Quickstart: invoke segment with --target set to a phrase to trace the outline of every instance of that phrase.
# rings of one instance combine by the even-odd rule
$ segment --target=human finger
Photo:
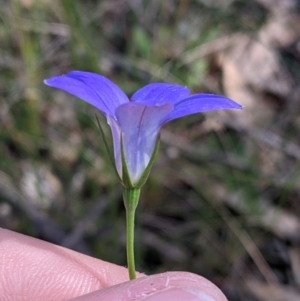
[[[69,300],[70,301],[109,301],[113,300],[132,301],[164,301],[168,300],[177,301],[228,301],[224,295],[216,286],[206,279],[200,276],[191,273],[183,272],[168,272],[162,274],[147,276],[131,281],[126,282],[115,286],[96,291],[86,295]]]
[[[14,301],[23,300],[37,301],[52,300],[65,300],[118,284],[128,280],[128,273],[127,269],[104,261],[87,256],[65,248],[4,229],[0,229],[0,301],[12,300],[12,295]]]

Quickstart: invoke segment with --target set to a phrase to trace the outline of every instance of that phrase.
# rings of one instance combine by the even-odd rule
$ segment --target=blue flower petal
[[[53,77],[44,81],[46,85],[60,89],[69,93],[83,100],[92,105],[101,111],[105,114],[115,117],[115,109],[119,106],[129,101],[125,93],[116,85],[106,78],[100,75],[89,72],[73,71],[65,75]]]
[[[141,103],[149,105],[160,105],[169,102],[174,104],[188,96],[190,92],[188,88],[183,86],[173,84],[161,83],[153,83],[145,86],[134,93],[131,98],[132,102]]]
[[[138,103],[130,103],[121,105],[116,111],[117,120],[121,129],[123,142],[125,161],[126,161],[128,170],[132,183],[136,183],[140,178],[148,165],[154,151],[159,131],[163,121],[173,109],[173,105],[169,103],[158,106],[148,106]]]
[[[242,109],[243,107],[232,100],[225,97],[211,94],[196,94],[182,100],[176,104],[175,103],[174,109],[167,117],[163,122],[164,123],[168,122],[175,119],[185,116],[197,113],[216,110],[237,109]]]

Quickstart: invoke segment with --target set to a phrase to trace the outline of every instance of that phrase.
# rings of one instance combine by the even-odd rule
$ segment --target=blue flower
[[[198,94],[190,95],[190,90],[186,87],[174,84],[160,83],[151,83],[140,89],[132,95],[130,101],[122,90],[108,79],[100,75],[88,72],[77,71],[73,71],[65,75],[53,77],[44,81],[46,85],[63,90],[85,101],[100,110],[106,117],[112,133],[116,168],[121,179],[124,180],[124,172],[128,175],[131,187],[135,187],[141,180],[151,164],[157,141],[160,129],[165,123],[181,117],[197,113],[215,110],[234,109],[241,109],[242,106],[231,100],[225,97],[211,94]]]

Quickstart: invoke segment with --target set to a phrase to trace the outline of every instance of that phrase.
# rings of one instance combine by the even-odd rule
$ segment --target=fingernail
[[[186,287],[188,288],[170,288],[163,291],[159,291],[156,293],[143,299],[143,301],[164,301],[168,300],[177,301],[216,301],[214,298],[200,291],[196,288],[190,287]]]

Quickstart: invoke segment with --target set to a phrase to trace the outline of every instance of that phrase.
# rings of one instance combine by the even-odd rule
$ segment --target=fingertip
[[[74,301],[98,301],[121,300],[128,301],[137,300],[135,301],[144,300],[153,301],[168,300],[179,301],[183,300],[187,301],[191,300],[214,301],[227,301],[226,298],[219,288],[218,288],[212,283],[206,279],[198,275],[186,272],[169,272],[165,273],[144,277],[131,281],[126,282],[115,286],[98,291],[71,300]]]
[[[128,280],[128,272],[126,268],[107,262],[81,254],[71,250],[11,231],[0,228],[0,248],[1,252],[0,261],[0,300],[9,300],[11,295],[26,294],[29,300],[58,300],[58,297],[64,300],[115,285]]]

